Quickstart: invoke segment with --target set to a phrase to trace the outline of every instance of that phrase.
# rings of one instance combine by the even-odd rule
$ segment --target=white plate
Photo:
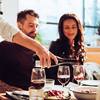
[[[11,91],[6,91],[6,95],[9,99],[10,100],[29,100],[29,92],[27,91],[17,91],[9,92]]]
[[[64,87],[60,85],[55,85],[51,88],[44,87],[44,92],[47,93],[45,92],[55,90],[59,91],[63,91],[64,92],[63,95],[64,100],[70,100],[70,98],[71,96],[67,87]],[[60,100],[62,99],[58,97],[60,96],[48,96],[47,98],[46,96],[44,100]]]
[[[80,82],[82,83],[80,84],[87,86],[98,86],[100,84],[100,80],[84,80]]]
[[[96,93],[97,87],[87,86],[80,86],[78,87],[70,88],[72,92],[73,91],[74,94],[77,99],[88,100],[95,100],[96,98]]]

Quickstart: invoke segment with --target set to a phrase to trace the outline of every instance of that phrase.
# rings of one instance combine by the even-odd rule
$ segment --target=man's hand
[[[39,57],[41,66],[44,67],[48,67],[48,69],[51,65],[51,60],[54,60],[56,64],[58,62],[57,57],[49,51],[48,50],[48,49],[44,47],[44,46],[34,39],[33,39],[29,37],[23,33],[17,32],[19,33],[15,33],[17,34],[13,36],[13,42],[23,46],[27,48],[28,48],[34,52],[36,52],[37,56]]]
[[[40,60],[40,64],[43,68],[47,67],[50,68],[51,64],[51,60],[55,60],[54,61],[57,65],[58,62],[57,57],[45,48],[42,49],[35,53],[38,55],[38,56]]]

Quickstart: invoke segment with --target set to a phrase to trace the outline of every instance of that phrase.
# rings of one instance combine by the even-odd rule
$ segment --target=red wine
[[[36,89],[40,89],[44,87],[45,83],[45,81],[41,80],[43,81],[37,80],[32,80],[31,82],[31,86]]]
[[[58,81],[62,84],[66,84],[68,81],[70,77],[69,75],[59,75],[58,77]]]

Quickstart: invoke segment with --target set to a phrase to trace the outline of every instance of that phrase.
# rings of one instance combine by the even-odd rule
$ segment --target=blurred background
[[[100,12],[100,8],[99,3],[100,5],[100,0],[65,0],[0,0],[0,11],[4,12],[3,13],[4,18],[13,25],[16,26],[16,18],[17,12],[18,12],[25,9],[33,9],[37,12],[39,13],[40,17],[39,35],[40,42],[47,46],[49,45],[52,40],[56,40],[56,39],[58,36],[58,32],[57,27],[58,21],[61,15],[65,13],[72,12],[77,14],[81,21],[84,27],[84,32],[85,42],[84,42],[86,46],[99,47],[100,45]]]

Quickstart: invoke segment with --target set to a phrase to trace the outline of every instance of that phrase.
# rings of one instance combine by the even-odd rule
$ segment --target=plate
[[[70,100],[71,96],[71,93],[70,95],[69,91],[67,87],[63,87],[60,85],[54,85],[53,87],[48,89],[49,88],[45,88],[44,91],[44,98],[45,96],[44,100]]]
[[[64,92],[65,91],[53,90],[48,90],[50,91],[45,91],[44,94],[45,95],[44,100],[70,100],[71,95],[70,95],[69,91],[66,95]]]
[[[87,86],[96,86],[96,87],[100,84],[100,80],[85,80],[81,81],[81,84]]]
[[[28,91],[15,91],[9,92],[11,91],[6,91],[6,96],[12,100],[29,100],[29,96]]]
[[[87,86],[80,86],[78,87],[70,88],[71,92],[72,90],[74,94],[77,99],[86,100],[95,100],[96,98],[96,93],[97,87]]]

